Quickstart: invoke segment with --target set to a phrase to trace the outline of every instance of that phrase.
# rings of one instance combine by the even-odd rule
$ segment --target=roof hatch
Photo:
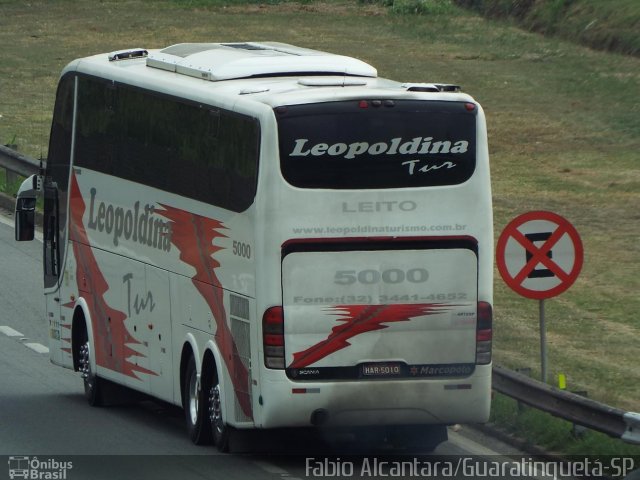
[[[211,81],[256,77],[310,75],[343,75],[367,77],[377,77],[377,70],[370,65],[355,58],[313,50],[276,42],[249,43],[189,43],[173,45],[162,50],[148,53],[147,66]]]

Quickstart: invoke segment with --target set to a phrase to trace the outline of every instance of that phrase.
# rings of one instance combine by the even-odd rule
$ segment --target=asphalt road
[[[350,457],[348,449],[328,452],[317,435],[307,431],[291,432],[260,432],[240,437],[235,444],[236,450],[250,452],[221,455],[211,446],[195,446],[189,440],[185,430],[182,411],[174,407],[150,401],[105,408],[92,408],[85,402],[80,374],[53,365],[49,362],[42,290],[41,242],[14,242],[10,216],[0,216],[0,479],[22,474],[26,462],[42,475],[28,478],[101,479],[244,479],[273,479],[294,480],[316,476],[346,478],[382,478],[399,461],[413,463],[419,467],[422,478],[453,478],[453,468],[439,476],[437,471],[446,461],[459,462],[464,456],[475,455],[494,460],[503,458],[496,455],[518,454],[516,450],[464,428],[461,433],[451,431],[449,442],[443,443],[432,455],[416,457],[366,456]],[[462,470],[454,478],[465,477]],[[409,470],[401,478],[408,478]],[[330,453],[328,460],[322,455]]]

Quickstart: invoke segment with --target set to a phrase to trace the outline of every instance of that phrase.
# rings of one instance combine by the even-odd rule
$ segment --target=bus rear
[[[492,319],[492,220],[485,121],[481,108],[470,96],[457,93],[406,93],[392,97],[364,91],[361,97],[335,101],[280,105],[273,108],[277,124],[279,176],[265,174],[269,186],[262,185],[268,210],[265,236],[278,256],[271,265],[280,272],[281,289],[272,289],[271,305],[265,304],[263,326],[264,377],[269,386],[269,401],[264,404],[264,426],[299,425],[408,427],[486,421],[489,415]]]

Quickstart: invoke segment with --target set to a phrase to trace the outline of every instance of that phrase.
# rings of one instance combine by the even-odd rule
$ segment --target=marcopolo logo
[[[9,477],[11,480],[18,478],[36,480],[64,480],[68,479],[67,472],[73,468],[73,462],[69,461],[60,461],[52,458],[42,459],[38,459],[38,457],[18,456],[10,456],[8,461]]]
[[[119,207],[96,200],[97,188],[90,188],[90,202],[88,228],[95,231],[104,232],[108,235],[113,235],[113,245],[118,246],[121,239],[130,240],[136,243],[156,248],[168,252],[171,248],[171,239],[172,231],[170,223],[154,216],[155,207],[148,204],[141,208],[140,201],[136,202],[131,209]]]
[[[382,155],[421,155],[444,154],[462,154],[468,151],[469,142],[464,140],[453,141],[447,140],[440,140],[434,141],[433,137],[415,137],[408,140],[399,137],[392,139],[388,142],[379,142],[371,144],[367,142],[337,143],[330,145],[326,143],[318,143],[314,145],[307,145],[310,139],[296,139],[294,149],[288,156],[295,157],[305,157],[310,155],[316,157],[327,155],[335,157],[340,156],[346,159],[353,159],[358,156],[366,154],[371,156]]]

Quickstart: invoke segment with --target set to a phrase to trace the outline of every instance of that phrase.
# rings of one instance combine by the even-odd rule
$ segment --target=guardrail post
[[[575,438],[580,438],[585,435],[587,429],[585,426],[572,422],[572,436]],[[573,394],[578,395],[582,397],[588,398],[588,391],[572,391]]]
[[[530,377],[532,376],[532,368],[530,367],[522,367],[520,368],[516,368],[515,371],[520,374]],[[527,406],[518,399],[517,402],[517,407],[519,413],[524,412]]]

